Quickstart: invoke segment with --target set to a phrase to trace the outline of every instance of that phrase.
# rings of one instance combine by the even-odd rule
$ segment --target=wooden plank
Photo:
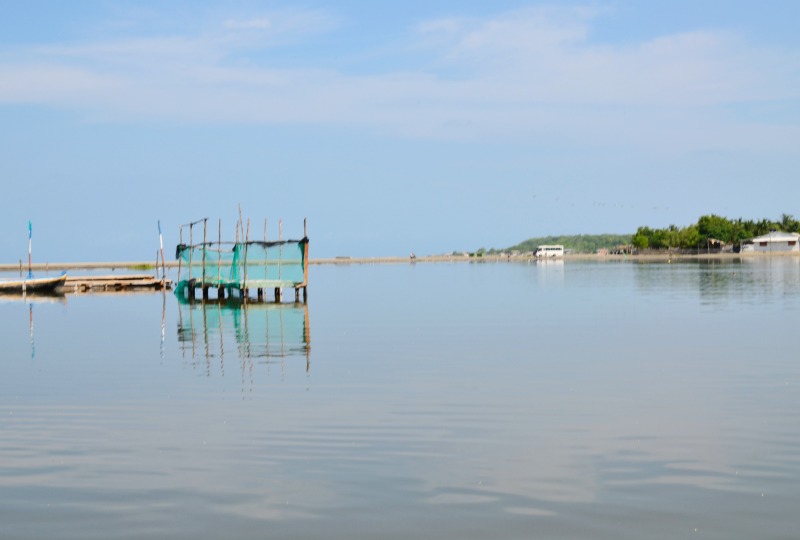
[[[66,290],[72,289],[85,291],[94,290],[118,290],[141,289],[149,288],[154,289],[171,288],[173,283],[169,280],[162,280],[150,275],[107,275],[103,276],[70,276],[64,286]]]
[[[155,276],[143,274],[136,274],[132,275],[110,275],[92,276],[94,275],[86,276],[67,276],[67,283],[78,281],[81,282],[99,282],[108,281],[117,282],[141,280],[156,280]]]
[[[253,279],[245,281],[244,286],[248,288],[273,288],[277,287],[284,288],[291,288],[302,285],[302,283],[293,281],[283,280],[268,280]]]

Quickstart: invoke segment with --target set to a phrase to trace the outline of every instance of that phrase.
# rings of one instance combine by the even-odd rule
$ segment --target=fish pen
[[[278,240],[268,241],[265,220],[263,240],[250,240],[250,221],[248,219],[246,232],[242,221],[237,226],[236,241],[221,241],[221,221],[218,226],[218,241],[207,241],[207,218],[181,226],[181,241],[175,250],[178,261],[178,277],[175,292],[191,301],[196,300],[197,290],[201,291],[203,301],[211,297],[210,291],[215,291],[216,300],[232,299],[247,301],[255,290],[257,301],[266,301],[269,290],[273,291],[275,302],[282,303],[283,289],[295,289],[295,302],[299,302],[302,291],[302,302],[307,302],[308,266],[308,241],[305,219],[303,226],[303,238],[296,240],[282,240],[282,223],[279,222]],[[194,227],[203,224],[203,242],[194,243]],[[183,244],[183,227],[189,228],[189,244]]]

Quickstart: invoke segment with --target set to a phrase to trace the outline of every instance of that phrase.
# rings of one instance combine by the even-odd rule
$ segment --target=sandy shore
[[[432,263],[525,263],[536,262],[537,259],[523,256],[513,257],[491,255],[482,257],[448,256],[419,256],[412,261],[409,257],[343,257],[310,259],[309,265],[387,264]],[[724,260],[751,259],[767,257],[800,257],[800,252],[751,253],[739,254],[732,253],[688,255],[660,253],[655,254],[619,255],[571,254],[555,260],[572,261],[644,262],[659,262],[696,260]],[[32,264],[32,270],[41,271],[84,270],[107,269],[115,270],[120,269],[145,271],[154,269],[154,261],[115,261],[111,262],[43,262]],[[23,262],[0,264],[0,272],[27,271],[27,263]],[[178,261],[167,261],[165,267],[172,269],[178,267]]]

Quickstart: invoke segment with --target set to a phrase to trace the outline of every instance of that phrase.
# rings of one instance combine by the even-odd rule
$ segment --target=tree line
[[[783,213],[779,221],[764,219],[758,221],[738,219],[734,220],[712,214],[701,216],[696,223],[685,227],[679,227],[672,225],[665,228],[652,228],[642,225],[631,238],[631,244],[638,249],[665,249],[674,248],[689,249],[704,248],[711,244],[738,244],[746,240],[763,235],[775,230],[800,233],[800,222],[791,215]]]
[[[523,253],[535,251],[539,245],[562,245],[567,249],[576,253],[594,253],[601,249],[612,249],[620,246],[629,245],[631,241],[631,235],[613,234],[600,234],[596,235],[572,235],[550,236],[531,238],[513,246],[500,250],[491,249],[487,254],[493,254],[499,252],[505,252],[518,251]]]
[[[546,236],[528,239],[516,245],[502,249],[488,249],[482,248],[477,251],[477,255],[504,253],[518,251],[523,253],[535,251],[539,245],[562,245],[567,249],[576,253],[594,253],[601,249],[613,249],[629,245],[639,250],[650,249],[706,249],[709,245],[730,244],[735,245],[752,238],[767,234],[772,231],[779,231],[800,233],[800,221],[789,214],[782,214],[778,221],[766,219],[757,220],[732,219],[713,214],[700,217],[696,223],[683,227],[671,225],[665,228],[653,228],[641,225],[633,235],[615,234]]]

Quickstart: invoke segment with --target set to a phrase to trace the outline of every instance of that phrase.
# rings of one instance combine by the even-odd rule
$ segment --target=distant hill
[[[548,237],[531,238],[513,246],[500,250],[493,249],[489,253],[501,251],[506,252],[516,250],[522,252],[534,251],[540,245],[554,244],[559,245],[563,245],[565,248],[577,253],[593,253],[602,248],[612,248],[622,245],[629,245],[631,242],[632,235],[609,234],[601,234],[598,235],[546,236]]]

